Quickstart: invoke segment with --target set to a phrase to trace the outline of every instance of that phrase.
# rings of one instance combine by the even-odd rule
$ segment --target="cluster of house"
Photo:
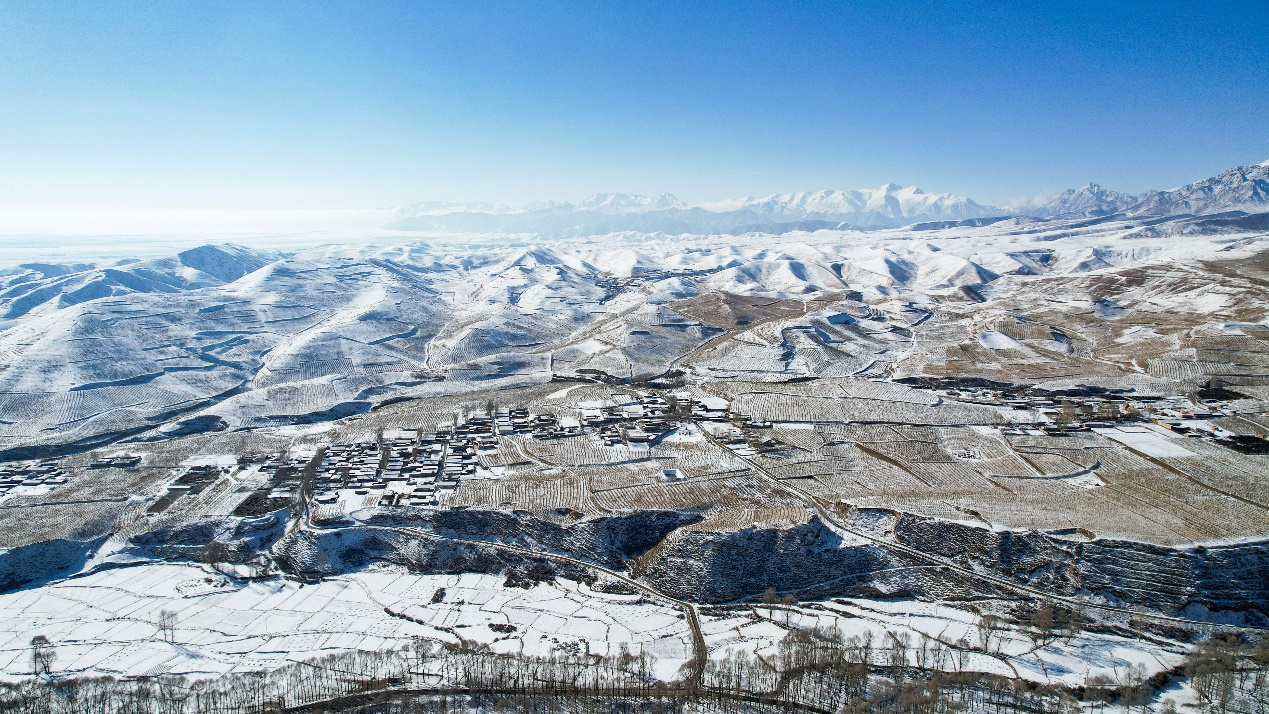
[[[547,415],[531,415],[527,410],[520,408],[498,408],[493,410],[493,414],[480,413],[470,416],[461,424],[454,428],[455,435],[469,438],[475,441],[480,448],[493,449],[497,447],[496,436],[516,434],[541,428],[548,428],[556,423],[554,417]]]
[[[616,445],[624,441],[631,444],[652,442],[673,427],[665,415],[670,411],[670,403],[661,396],[645,392],[636,392],[632,394],[612,394],[613,405],[604,405],[594,402],[581,404],[580,415],[582,429],[594,432],[606,445]]]
[[[114,456],[100,457],[90,463],[89,467],[94,469],[109,468],[133,468],[137,466],[141,463],[142,459],[140,455],[123,454]]]
[[[66,474],[59,469],[56,459],[47,459],[33,462],[0,464],[0,497],[7,495],[11,492],[22,487],[49,487],[65,484],[68,480]]]
[[[260,473],[270,476],[266,498],[277,506],[277,501],[291,502],[298,494],[302,486],[303,473],[308,464],[308,459],[296,456],[287,456],[279,452],[258,456],[244,455],[238,459],[239,466],[243,466],[254,463],[261,463]],[[219,471],[219,467],[211,466],[191,467],[200,470],[195,475],[211,476],[211,469]]]
[[[989,388],[933,390],[940,394],[964,400],[1005,405],[1034,413],[1039,419],[1032,425],[1001,428],[1002,433],[1008,435],[1060,435],[1072,432],[1112,427],[1121,422],[1149,423],[1187,437],[1208,439],[1246,453],[1269,453],[1269,442],[1261,436],[1238,435],[1218,425],[1213,419],[1235,414],[1228,402],[1218,399],[1178,396],[1150,398],[1121,395],[1075,395],[1053,396],[1001,393]]]
[[[596,281],[596,285],[605,290],[605,296],[600,302],[606,302],[627,289],[651,282],[662,280],[672,277],[695,274],[702,271],[680,270],[669,270],[639,266],[633,266],[629,276],[602,275]],[[717,272],[712,270],[706,272]]]
[[[610,444],[651,442],[675,427],[669,415],[689,411],[700,419],[727,420],[727,405],[722,399],[704,403],[687,393],[675,394],[676,406],[662,396],[641,391],[630,394],[613,394],[613,404],[582,404],[580,421],[518,408],[499,408],[471,415],[456,425],[432,432],[404,429],[386,431],[381,440],[327,447],[314,468],[313,502],[324,505],[335,504],[348,495],[377,496],[379,505],[436,506],[441,495],[456,489],[463,478],[474,475],[478,467],[477,454],[497,451],[498,437],[522,434],[545,440],[592,434]],[[279,492],[291,487],[275,478],[274,490]],[[304,467],[301,462],[290,468],[298,473]]]
[[[440,493],[456,490],[462,477],[474,474],[477,467],[476,451],[496,446],[495,420],[481,414],[454,428],[428,433],[402,429],[385,432],[382,441],[329,446],[315,469],[314,501],[322,505],[339,502],[341,490],[361,496],[378,493],[380,505],[435,506]]]
[[[750,442],[743,431],[733,426],[726,426],[714,431],[715,440],[739,456],[746,457],[754,456],[759,452]],[[746,421],[746,427],[760,422]],[[769,427],[769,423],[761,422]]]
[[[1180,396],[1156,398],[1149,398],[1115,394],[1067,395],[1020,394],[983,387],[954,389],[934,389],[934,393],[964,401],[1002,405],[1034,413],[1039,418],[1031,431],[1056,434],[1113,426],[1117,421],[1153,422],[1163,427],[1191,435],[1221,437],[1220,428],[1195,423],[1200,420],[1230,415],[1228,405],[1217,400],[1198,400]]]
[[[195,465],[187,468],[181,476],[168,486],[166,494],[154,502],[149,509],[149,513],[159,513],[163,512],[181,497],[200,493],[207,487],[219,479],[225,473],[233,468],[213,465]]]
[[[673,394],[674,404],[661,395],[636,390],[632,394],[616,393],[611,395],[612,405],[605,405],[599,402],[584,402],[580,404],[580,427],[569,431],[569,433],[593,433],[607,445],[648,443],[656,440],[675,427],[674,417],[690,412],[696,419],[725,421],[729,418],[726,401],[719,399],[706,402],[693,397],[688,391]]]

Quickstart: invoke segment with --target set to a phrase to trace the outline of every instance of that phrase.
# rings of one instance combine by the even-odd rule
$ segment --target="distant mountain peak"
[[[462,203],[445,201],[424,201],[408,205],[398,210],[399,213],[410,215],[435,215],[459,212],[483,212],[487,213],[500,212],[505,212],[511,209],[504,205],[497,205],[482,201],[475,201]]]
[[[1029,201],[1013,207],[1014,212],[1024,215],[1042,218],[1051,218],[1060,216],[1083,217],[1094,217],[1112,214],[1123,210],[1138,201],[1137,197],[1107,189],[1096,183],[1091,182],[1079,188],[1067,190],[1045,199]]]
[[[599,193],[588,197],[577,204],[577,209],[617,214],[635,212],[677,209],[688,208],[687,204],[671,194],[665,193],[650,197],[639,194],[611,193]]]

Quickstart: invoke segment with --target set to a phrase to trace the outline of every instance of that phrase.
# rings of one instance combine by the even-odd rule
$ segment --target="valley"
[[[1024,680],[1056,699],[1102,681],[1188,702],[1201,695],[1184,670],[1197,642],[1269,632],[1269,320],[1264,230],[1187,214],[1144,219],[1123,211],[1103,216],[1023,217],[728,236],[632,232],[580,236],[407,234],[397,240],[273,249],[214,243],[152,260],[89,266],[20,265],[0,275],[0,605],[0,674],[13,681],[27,673],[31,637],[48,636],[67,675],[201,682],[228,698],[236,677],[275,677],[356,655],[394,672],[397,689],[441,693],[477,682],[448,669],[455,662],[573,662],[602,683],[620,680],[727,696],[740,673],[801,707],[841,708],[825,690],[790,688],[816,646],[873,667]],[[292,707],[354,694],[350,688],[306,682],[271,690]],[[902,653],[902,662],[854,653],[866,640]]]

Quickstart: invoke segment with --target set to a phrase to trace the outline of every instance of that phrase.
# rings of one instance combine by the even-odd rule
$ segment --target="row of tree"
[[[794,630],[766,657],[737,649],[709,660],[703,672],[685,672],[674,682],[663,682],[655,675],[657,661],[646,652],[603,655],[557,651],[545,656],[502,654],[475,642],[442,643],[421,638],[408,647],[382,652],[344,652],[275,669],[193,681],[171,676],[132,678],[57,678],[52,676],[55,653],[51,642],[39,636],[31,641],[34,679],[0,687],[0,712],[71,714],[122,712],[133,714],[260,714],[326,702],[310,711],[354,711],[365,701],[381,702],[386,692],[405,711],[432,711],[432,705],[460,706],[451,696],[477,694],[516,704],[514,711],[536,710],[537,704],[573,702],[568,711],[643,711],[656,702],[674,702],[671,712],[711,711],[721,702],[733,702],[735,710],[855,713],[948,714],[954,712],[1076,714],[1082,702],[1102,713],[1108,705],[1145,712],[1169,678],[1167,674],[1146,678],[1144,668],[1129,667],[1115,677],[1090,677],[1080,689],[1051,686],[969,670],[966,651],[932,640],[915,641],[905,633],[843,637],[827,630]],[[1253,646],[1237,636],[1223,635],[1196,646],[1183,669],[1208,714],[1269,714],[1269,641]]]

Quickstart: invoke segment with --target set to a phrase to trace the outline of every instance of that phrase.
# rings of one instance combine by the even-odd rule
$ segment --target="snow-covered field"
[[[29,674],[29,642],[36,634],[48,637],[57,647],[56,671],[65,675],[148,676],[170,674],[199,677],[276,668],[286,663],[347,650],[382,651],[406,646],[417,638],[481,643],[500,653],[533,655],[649,653],[654,656],[656,677],[669,681],[692,656],[691,634],[680,610],[633,595],[603,593],[564,579],[528,588],[506,587],[497,575],[417,575],[395,567],[371,568],[306,585],[283,579],[236,581],[206,567],[172,564],[145,564],[101,571],[36,588],[0,595],[0,671],[10,681]],[[781,641],[794,629],[813,629],[842,638],[871,636],[880,649],[890,633],[948,645],[954,653],[944,667],[1081,687],[1090,674],[1117,677],[1137,662],[1150,674],[1173,668],[1183,660],[1184,646],[1083,631],[1039,646],[1020,629],[1001,630],[986,653],[982,650],[976,615],[964,609],[930,602],[848,599],[779,607],[759,606],[699,618],[712,659],[742,650],[773,662]],[[159,627],[163,612],[175,613],[176,628],[168,635]]]
[[[889,642],[889,633],[910,637],[913,649],[936,642],[951,647],[950,657],[941,665],[947,670],[972,671],[1075,687],[1083,686],[1088,676],[1103,675],[1119,680],[1130,665],[1141,664],[1148,674],[1169,670],[1182,662],[1186,649],[1181,643],[1167,644],[1098,633],[1084,632],[1039,645],[1018,628],[1008,628],[995,635],[988,651],[983,651],[978,627],[979,617],[966,610],[942,604],[910,600],[879,600],[847,599],[818,603],[775,607],[757,606],[735,617],[702,617],[702,628],[714,657],[720,657],[731,651],[745,651],[771,661],[777,655],[780,642],[795,628],[835,634],[839,639],[872,637],[873,646],[882,650]],[[916,651],[909,652],[909,664],[917,664]]]
[[[57,648],[57,671],[67,674],[129,676],[171,674],[197,676],[275,668],[289,662],[347,650],[380,651],[405,646],[417,638],[485,643],[497,652],[545,655],[560,649],[574,654],[649,653],[655,656],[658,676],[669,680],[690,656],[690,634],[679,610],[630,595],[601,593],[564,579],[526,589],[503,587],[504,578],[494,575],[416,575],[394,568],[364,570],[306,585],[288,580],[234,581],[208,568],[171,564],[146,564],[102,571],[40,587],[0,595],[0,671],[8,680],[30,674],[29,641],[39,633],[49,638]],[[159,625],[163,611],[177,614],[174,634],[165,639]]]

